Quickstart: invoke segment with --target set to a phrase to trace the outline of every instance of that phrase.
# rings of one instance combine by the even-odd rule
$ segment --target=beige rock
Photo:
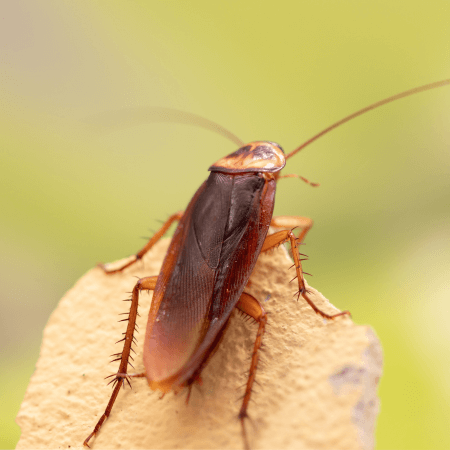
[[[252,449],[370,449],[374,447],[374,429],[379,406],[376,390],[382,364],[380,343],[369,327],[356,325],[346,316],[327,322],[320,317],[301,299],[297,302],[294,297],[295,283],[287,283],[294,276],[285,249],[281,248],[260,256],[248,291],[261,301],[270,315],[255,389],[249,411],[248,432]],[[157,274],[169,241],[164,239],[141,262],[121,273],[107,277],[99,268],[92,269],[65,295],[52,315],[45,330],[39,359],[17,418],[22,434],[17,448],[80,448],[106,407],[111,391],[103,378],[117,370],[118,362],[109,365],[110,355],[121,351],[121,344],[116,344],[127,325],[117,315],[126,311],[130,304],[119,301],[128,297],[137,277]],[[89,442],[94,449],[110,448],[163,449],[177,448],[196,449],[243,448],[241,432],[237,416],[257,326],[234,314],[220,347],[202,373],[203,386],[194,386],[189,404],[185,403],[186,393],[170,394],[161,399],[159,394],[150,390],[143,378],[133,380],[132,389],[121,390],[111,415],[96,438]],[[143,294],[140,309],[140,329],[144,331],[151,295]],[[314,291],[314,303],[330,314],[337,310],[319,293]],[[134,365],[137,373],[143,371],[142,348],[138,345]]]

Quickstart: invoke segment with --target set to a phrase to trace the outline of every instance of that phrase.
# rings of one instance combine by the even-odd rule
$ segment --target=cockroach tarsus
[[[290,242],[295,269],[298,286],[297,298],[302,297],[316,313],[327,319],[350,314],[347,310],[331,315],[316,307],[305,286],[301,254],[297,249],[312,226],[312,220],[304,217],[272,216],[277,181],[282,178],[295,176],[312,185],[317,185],[298,175],[280,175],[286,161],[315,140],[351,119],[392,101],[420,92],[450,84],[449,79],[406,91],[373,104],[348,116],[325,129],[286,155],[278,144],[267,141],[257,141],[244,145],[237,137],[215,123],[194,115],[172,110],[164,110],[177,121],[190,121],[216,132],[240,145],[239,149],[210,166],[210,175],[197,191],[184,212],[177,212],[169,218],[133,259],[116,269],[109,269],[108,265],[101,266],[106,274],[118,273],[139,261],[163,236],[174,222],[178,223],[159,275],[140,278],[131,292],[129,316],[122,320],[128,322],[124,338],[117,342],[124,342],[122,352],[113,355],[120,363],[118,371],[112,375],[113,392],[105,410],[92,432],[83,443],[88,447],[90,439],[98,433],[104,421],[108,418],[121,387],[130,382],[130,377],[146,377],[151,389],[164,393],[188,388],[188,400],[194,382],[198,382],[203,369],[218,345],[234,308],[257,323],[258,328],[251,358],[250,368],[241,407],[238,414],[245,448],[250,449],[245,423],[259,360],[259,354],[267,321],[267,313],[257,299],[244,290],[260,253],[268,251],[284,243]],[[144,373],[128,374],[133,345],[140,291],[154,291],[144,341]],[[268,235],[269,226],[281,230]],[[298,236],[292,231],[299,228]]]

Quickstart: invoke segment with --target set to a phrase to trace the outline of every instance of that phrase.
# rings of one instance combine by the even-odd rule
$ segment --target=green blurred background
[[[450,77],[450,10],[449,1],[287,1],[271,2],[243,1],[108,1],[14,0],[0,3],[1,80],[0,89],[0,240],[1,244],[0,309],[1,370],[0,375],[0,448],[14,447],[21,433],[14,420],[38,356],[43,327],[59,299],[80,276],[100,261],[110,261],[133,253],[144,244],[141,236],[149,236],[170,213],[184,208],[212,162],[235,149],[235,145],[208,131],[188,125],[141,123],[135,115],[136,107],[170,107],[193,112],[227,127],[245,141],[265,139],[278,142],[288,151],[333,122],[373,102],[415,86]],[[350,309],[356,323],[372,325],[384,347],[384,374],[380,385],[381,407],[376,436],[378,449],[411,449],[450,448],[450,332],[448,327],[450,256],[450,87],[446,87],[402,100],[354,120],[311,146],[289,162],[287,171],[321,183],[317,189],[295,180],[285,180],[279,185],[275,214],[307,215],[316,221],[305,246],[310,259],[304,268],[315,275],[308,281],[340,308]],[[112,116],[117,120],[100,129],[95,121]]]

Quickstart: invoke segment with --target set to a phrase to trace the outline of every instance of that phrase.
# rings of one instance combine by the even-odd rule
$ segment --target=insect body
[[[156,285],[145,336],[144,364],[150,386],[163,392],[192,384],[198,376],[204,363],[221,334],[233,309],[239,300],[262,248],[272,217],[277,172],[286,164],[283,152],[277,144],[258,142],[243,147],[210,167],[211,174],[194,196],[183,215],[173,238]],[[256,301],[247,294],[241,300],[241,308]]]
[[[278,144],[266,141],[257,141],[243,146],[210,167],[210,175],[197,191],[184,212],[174,214],[136,256],[132,261],[115,270],[104,268],[107,273],[118,272],[139,260],[164,234],[174,221],[179,221],[159,275],[140,279],[133,288],[127,330],[125,334],[123,351],[116,356],[120,363],[118,372],[113,375],[114,389],[106,409],[92,432],[85,441],[84,446],[97,433],[110,413],[121,387],[130,377],[127,372],[134,336],[139,296],[142,290],[153,290],[154,294],[148,318],[143,355],[145,372],[131,376],[145,376],[151,388],[165,393],[171,391],[177,392],[199,380],[200,374],[219,342],[234,308],[255,319],[258,325],[245,392],[239,414],[245,447],[249,448],[246,432],[245,421],[254,382],[267,316],[259,300],[244,291],[259,254],[289,241],[291,245],[298,286],[298,294],[319,314],[328,319],[347,314],[347,310],[331,316],[314,306],[305,287],[298,245],[304,238],[313,223],[310,219],[299,217],[272,217],[277,182],[287,159],[293,156],[306,145],[338,125],[334,124],[286,156]],[[402,96],[450,83],[446,80],[395,96],[364,109],[338,122],[340,124],[370,109]],[[268,235],[269,225],[285,229]],[[293,234],[292,227],[300,228],[298,237]]]
[[[179,222],[158,277],[147,277],[140,280],[133,289],[132,302],[123,352],[119,356],[121,363],[114,380],[116,385],[108,408],[85,443],[97,432],[109,413],[120,388],[127,376],[127,367],[133,340],[139,292],[143,290],[155,290],[147,324],[143,355],[146,377],[151,388],[165,393],[191,386],[198,378],[209,357],[219,342],[232,311],[236,307],[259,323],[245,395],[239,416],[245,441],[247,445],[244,421],[253,386],[260,348],[266,322],[266,314],[260,302],[244,290],[260,253],[271,249],[287,241],[291,243],[297,275],[299,292],[318,313],[327,318],[333,318],[348,312],[329,315],[316,308],[309,298],[305,287],[301,263],[297,248],[298,240],[292,231],[286,230],[267,236],[269,225],[280,226],[279,219],[272,217],[277,179],[287,160],[280,145],[270,142],[253,142],[211,165],[209,177],[200,187],[184,212],[173,215],[159,232],[161,236],[175,219]],[[311,221],[303,218],[284,218],[284,224],[303,226],[301,240],[311,225]],[[138,260],[157,240],[153,238],[138,256]]]

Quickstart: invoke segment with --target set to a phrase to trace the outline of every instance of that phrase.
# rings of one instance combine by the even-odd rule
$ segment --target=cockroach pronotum
[[[239,149],[209,167],[210,175],[197,191],[184,212],[174,213],[132,260],[114,270],[102,265],[106,274],[114,274],[139,261],[167,231],[173,222],[179,221],[159,274],[139,279],[132,291],[130,308],[122,352],[116,355],[120,363],[117,373],[111,375],[114,389],[106,409],[93,430],[84,442],[85,447],[98,432],[111,411],[121,387],[133,377],[146,377],[151,389],[166,393],[170,391],[178,392],[184,388],[191,390],[193,383],[199,380],[201,372],[220,341],[234,307],[257,322],[258,328],[250,364],[250,370],[240,411],[238,415],[241,425],[244,447],[249,448],[245,421],[257,369],[260,349],[267,320],[267,315],[260,301],[244,290],[260,253],[290,242],[298,286],[298,298],[302,297],[316,313],[327,319],[349,314],[345,311],[330,315],[319,309],[311,300],[303,278],[302,261],[298,248],[312,225],[312,220],[302,217],[272,217],[276,186],[287,160],[318,138],[353,118],[392,101],[420,92],[450,84],[450,80],[444,80],[407,91],[380,101],[354,113],[328,127],[286,155],[278,144],[266,141],[256,141],[245,145],[236,137],[219,126],[214,129],[240,145]],[[143,354],[145,373],[128,374],[128,367],[133,341],[140,291],[154,291],[146,329]],[[283,230],[268,235],[269,225]],[[211,129],[211,122],[203,120],[198,124]],[[299,228],[296,236],[293,228]]]

